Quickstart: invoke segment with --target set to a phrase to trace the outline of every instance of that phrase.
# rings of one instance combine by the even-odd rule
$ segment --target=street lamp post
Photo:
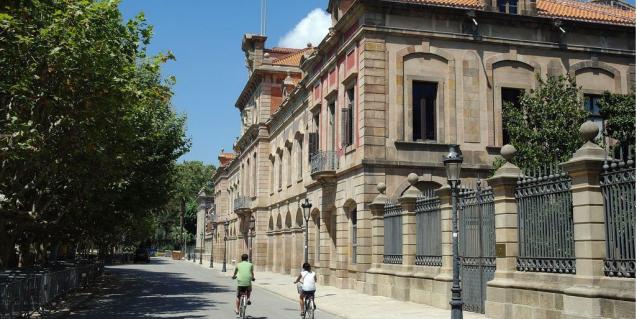
[[[443,157],[443,161],[446,171],[448,184],[451,188],[452,202],[452,234],[453,256],[453,279],[451,291],[452,295],[450,303],[451,307],[451,319],[463,319],[462,309],[463,305],[462,298],[462,290],[460,286],[459,277],[460,260],[459,255],[458,228],[457,201],[460,178],[461,167],[463,160],[462,154],[459,145],[453,143],[449,148],[449,153]]]
[[[249,230],[249,260],[252,264],[253,254],[253,238],[255,234],[255,225],[256,221],[253,215],[250,217]]]
[[[215,237],[216,233],[217,226],[211,214],[212,228],[211,249],[211,253],[210,258],[209,268],[213,268],[214,246]]]
[[[229,221],[227,220],[225,220],[223,224],[224,226],[224,258],[222,266],[222,272],[226,272],[227,271],[226,267],[227,261],[227,249],[228,231]]]
[[[210,202],[206,200],[205,204],[204,219],[203,227],[201,229],[201,241],[199,259],[199,263],[201,266],[202,262],[202,259],[203,253],[205,246],[205,234],[207,222],[208,214],[211,207],[211,206]]]
[[[305,221],[305,235],[304,256],[304,263],[307,263],[309,258],[308,257],[308,250],[309,230],[309,226],[310,210],[312,206],[312,205],[306,197],[304,201],[301,205]]]

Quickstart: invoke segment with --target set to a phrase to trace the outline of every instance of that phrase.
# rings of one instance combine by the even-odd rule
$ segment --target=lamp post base
[[[226,266],[226,262],[224,261],[222,265],[222,269],[221,272],[225,272],[227,271]]]

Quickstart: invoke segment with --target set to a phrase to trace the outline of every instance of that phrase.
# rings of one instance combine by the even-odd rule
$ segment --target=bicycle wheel
[[[247,299],[246,295],[242,295],[241,297],[240,304],[240,312],[239,314],[240,318],[244,319],[245,317],[245,313],[247,304],[246,299]]]
[[[311,298],[306,298],[305,303],[305,311],[304,318],[307,319],[314,319],[314,311],[313,302]]]

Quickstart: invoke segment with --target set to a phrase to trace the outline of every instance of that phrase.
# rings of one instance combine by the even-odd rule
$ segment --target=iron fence
[[[575,274],[575,266],[572,195],[570,191],[571,185],[571,178],[556,166],[532,170],[519,177],[515,191],[515,196],[517,201],[519,225],[519,256],[517,262],[517,269],[521,271],[561,273]]]
[[[427,266],[442,266],[441,230],[440,209],[440,201],[433,189],[425,191],[423,195],[416,200],[416,232],[417,236],[415,264]]]
[[[75,266],[69,268],[52,271],[7,271],[0,274],[0,319],[9,319],[28,316],[34,312],[42,309],[56,299],[75,289],[88,287],[95,279],[103,273],[103,263],[84,264]]]
[[[384,211],[384,250],[383,263],[390,264],[402,264],[402,208],[400,204],[388,202],[385,206]]]
[[[604,261],[604,271],[607,276],[616,277],[635,277],[635,163],[630,157],[627,161],[619,160],[604,163],[600,181],[604,201],[606,246],[606,257]]]
[[[327,171],[336,171],[338,168],[338,162],[337,153],[334,151],[318,151],[311,156],[311,174]]]
[[[483,187],[479,180],[475,187],[465,187],[460,190],[459,239],[461,262],[461,277],[463,292],[463,309],[472,312],[484,313],[484,306],[486,295],[487,282],[494,278],[496,267],[495,244],[495,212],[493,191],[490,187]]]

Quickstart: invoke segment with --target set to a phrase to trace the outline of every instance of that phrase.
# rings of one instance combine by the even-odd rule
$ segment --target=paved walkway
[[[385,297],[368,295],[348,289],[341,289],[330,286],[321,286],[317,288],[316,300],[317,308],[340,317],[348,319],[356,319],[360,318],[373,319],[399,318],[404,319],[420,319],[424,318],[433,319],[450,319],[450,311],[410,302],[405,302]],[[289,299],[297,300],[298,296],[295,285],[293,285],[294,277],[270,272],[255,272],[256,279],[254,285]],[[484,315],[464,311],[464,319],[486,319]],[[226,275],[231,277],[235,266],[228,263]],[[220,273],[222,264],[215,264],[212,270]],[[209,269],[208,262],[201,266]]]

